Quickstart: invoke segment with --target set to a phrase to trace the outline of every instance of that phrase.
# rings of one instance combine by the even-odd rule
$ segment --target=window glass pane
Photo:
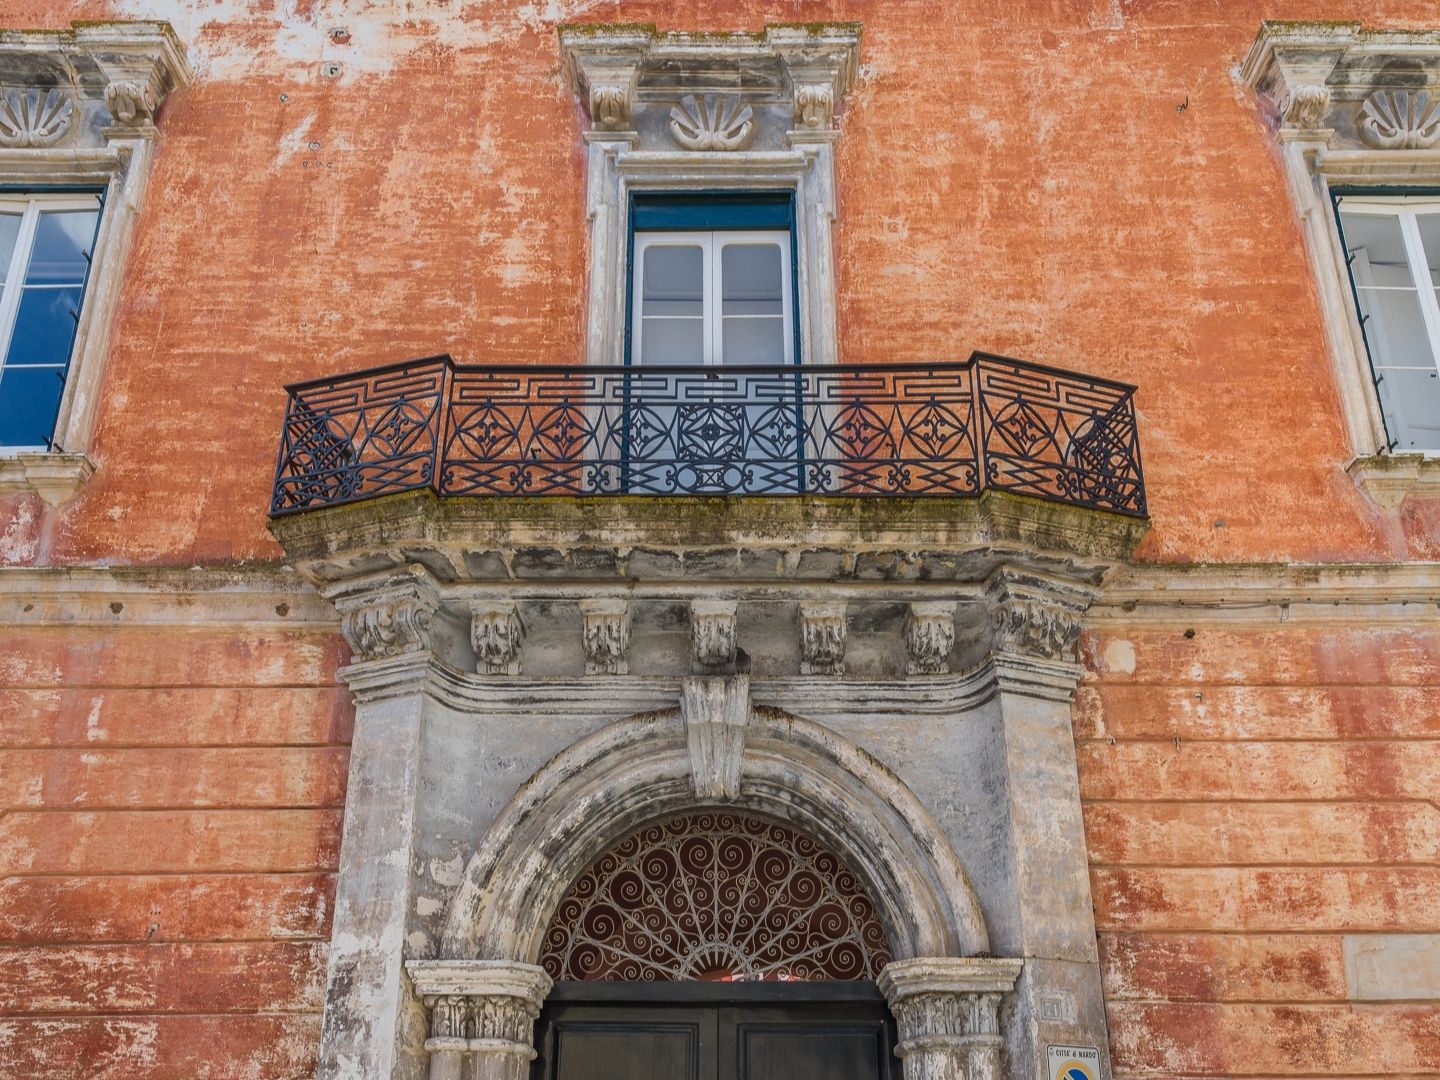
[[[57,364],[62,366],[68,362],[76,330],[83,289],[79,287],[65,288],[27,288],[23,291],[6,364]]]
[[[643,319],[640,362],[644,364],[703,364],[703,321],[698,318],[647,318]]]
[[[16,368],[7,367],[0,374],[0,445],[38,447],[46,444],[53,431],[63,384],[60,367]]]
[[[1417,222],[1422,240],[1426,262],[1429,268],[1432,287],[1440,294],[1440,211],[1417,213]]]
[[[783,310],[782,260],[779,246],[774,244],[725,244],[722,250],[722,314],[726,316],[737,315],[781,315]]]
[[[26,278],[26,284],[83,284],[87,275],[98,210],[41,212]]]
[[[703,313],[703,249],[699,246],[657,246],[647,247],[644,251],[642,315],[685,316],[699,318]]]
[[[1401,450],[1440,449],[1440,385],[1432,347],[1402,237],[1399,216],[1341,213],[1351,273],[1387,430]]]
[[[778,317],[751,317],[747,318],[725,318],[723,325],[724,362],[728,364],[784,364],[784,320]]]
[[[22,217],[21,213],[0,212],[0,283],[5,279],[13,255],[15,242],[20,228]]]

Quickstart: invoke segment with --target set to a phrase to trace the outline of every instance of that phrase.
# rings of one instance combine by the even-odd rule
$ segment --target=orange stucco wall
[[[586,267],[580,116],[561,75],[554,25],[561,21],[653,21],[665,29],[757,29],[769,21],[860,20],[863,75],[841,120],[838,319],[845,360],[961,358],[977,347],[1137,383],[1153,527],[1140,553],[1151,562],[1391,561],[1440,558],[1440,505],[1384,514],[1355,491],[1308,265],[1271,141],[1232,73],[1264,18],[1364,18],[1377,25],[1440,25],[1434,0],[1311,3],[1016,0],[1006,3],[775,0],[519,4],[457,0],[0,0],[0,26],[64,26],[73,18],[166,17],[188,47],[196,83],[169,99],[102,387],[92,482],[60,510],[27,496],[0,497],[0,565],[251,563],[279,559],[264,517],[286,382],[446,350],[462,361],[579,360]],[[312,1071],[351,714],[334,677],[344,645],[323,632],[92,629],[5,630],[0,667],[0,1076],[113,1077],[301,1077]],[[1440,1075],[1440,1009],[1421,1003],[1348,1005],[1339,935],[1384,930],[1440,931],[1440,635],[1394,628],[1182,633],[1182,626],[1092,634],[1075,725],[1117,1076]],[[1133,672],[1106,666],[1112,638],[1134,646]]]

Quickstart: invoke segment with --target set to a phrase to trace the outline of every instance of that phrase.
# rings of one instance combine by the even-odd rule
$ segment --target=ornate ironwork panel
[[[679,980],[810,981],[874,979],[891,959],[885,935],[870,900],[852,873],[829,851],[782,823],[751,815],[724,811],[703,811],[660,820],[627,837],[596,861],[572,886],[558,908],[546,936],[541,963],[554,979],[649,981]]]
[[[446,356],[292,387],[271,510],[280,514],[427,486],[443,495],[786,494],[975,496],[988,486],[1133,514],[1146,512],[1131,387],[978,353],[965,363],[699,368],[630,367],[456,366]]]

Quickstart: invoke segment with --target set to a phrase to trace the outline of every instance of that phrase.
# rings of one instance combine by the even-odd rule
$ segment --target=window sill
[[[1347,471],[1364,494],[1379,506],[1392,510],[1398,509],[1407,497],[1426,498],[1440,498],[1440,457],[1417,453],[1383,454],[1355,458],[1347,467]]]
[[[24,452],[9,456],[0,457],[0,494],[21,493],[35,493],[51,506],[58,506],[70,499],[83,487],[95,470],[92,462],[83,454]]]

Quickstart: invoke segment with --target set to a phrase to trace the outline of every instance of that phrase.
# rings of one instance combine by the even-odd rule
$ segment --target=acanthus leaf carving
[[[623,599],[602,598],[581,601],[583,645],[586,661],[586,674],[626,674],[628,670],[627,654],[629,642],[630,623],[628,602]]]
[[[691,603],[691,627],[692,657],[696,666],[704,671],[734,666],[736,655],[736,631],[735,627],[736,605],[734,601],[697,601]]]
[[[742,103],[737,95],[706,94],[699,98],[688,94],[670,111],[669,130],[674,141],[684,149],[700,151],[735,151],[745,148],[754,138],[756,131],[753,108]]]
[[[750,683],[748,674],[729,677],[686,677],[682,682],[681,713],[686,729],[694,785],[698,798],[738,799],[745,742],[745,732],[751,718]]]
[[[58,144],[71,130],[76,111],[75,99],[68,93],[58,88],[43,89],[11,89],[0,98],[0,145],[9,148],[46,148]]]
[[[520,648],[525,632],[514,602],[489,603],[476,601],[471,608],[470,638],[476,661],[476,673],[492,675],[516,675],[520,673]]]
[[[834,675],[843,674],[847,640],[846,607],[843,603],[807,603],[801,606],[801,674],[819,674]]]
[[[823,129],[831,126],[834,110],[834,95],[832,87],[827,84],[802,84],[796,86],[794,92],[794,109],[796,122],[801,128],[816,129]]]
[[[111,83],[106,88],[104,98],[106,105],[117,125],[140,126],[153,122],[154,114],[160,104],[154,89],[148,81],[119,80]]]
[[[341,616],[341,632],[356,657],[361,660],[373,660],[429,651],[433,618],[437,603],[434,593],[420,577],[403,575],[356,594],[337,598],[334,603]]]
[[[1058,660],[1072,660],[1081,630],[1080,621],[1076,613],[1060,606],[1036,600],[1011,599],[999,604],[992,610],[992,625],[997,649]]]
[[[1328,88],[1322,85],[1306,84],[1295,88],[1284,104],[1282,114],[1286,123],[1304,129],[1311,130],[1323,127],[1330,106],[1331,94]]]
[[[999,1010],[1004,995],[1012,990],[1024,963],[1017,958],[914,958],[891,963],[881,973],[878,984],[896,1018],[898,1039],[895,1054],[904,1060],[906,1076],[932,1080],[963,1076],[970,1080],[1002,1080],[1004,1074],[1004,1039],[1000,1033]]]
[[[1357,128],[1363,141],[1376,149],[1428,149],[1440,143],[1440,97],[1427,90],[1379,90],[1368,96],[1361,106]]]
[[[907,675],[924,675],[943,674],[949,671],[949,660],[955,639],[954,613],[956,608],[953,602],[919,602],[911,604],[905,629],[905,639],[907,651]]]
[[[607,131],[618,131],[630,127],[632,122],[632,111],[631,94],[628,86],[616,84],[597,84],[590,87],[590,110],[592,122],[597,129]]]

